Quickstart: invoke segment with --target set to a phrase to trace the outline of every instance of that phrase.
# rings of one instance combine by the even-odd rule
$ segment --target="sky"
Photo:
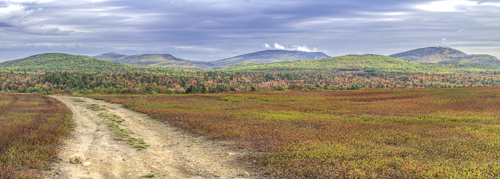
[[[338,56],[350,54],[374,54],[389,55],[418,48],[437,46],[445,46],[455,48],[469,54],[489,54],[500,58],[500,0],[493,1],[455,0],[262,0],[0,0],[0,62],[27,57],[35,54],[55,52],[92,56],[112,52],[130,55],[146,53],[168,53],[180,58],[199,61],[214,61],[234,56],[269,49],[283,49],[316,52],[323,52],[331,56]]]

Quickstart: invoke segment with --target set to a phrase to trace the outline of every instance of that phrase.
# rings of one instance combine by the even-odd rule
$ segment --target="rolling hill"
[[[371,72],[397,72],[420,73],[444,73],[467,72],[477,73],[478,72],[500,72],[500,66],[456,61],[444,61],[437,63],[419,63],[399,59],[381,55],[348,55],[345,56],[325,58],[317,60],[297,61],[285,61],[266,63],[244,62],[223,66],[227,61],[223,60],[214,62],[203,62],[211,65],[210,68],[221,64],[221,67],[214,69],[218,71],[237,72],[271,72],[294,73],[348,73]],[[190,70],[166,67],[148,66],[138,66],[86,57],[59,53],[47,53],[16,60],[0,63],[0,71],[29,72],[42,72],[57,71],[80,72],[147,72],[166,73],[189,72],[194,72],[197,70]],[[253,55],[249,55],[251,59],[256,59]],[[257,62],[263,62],[257,59]]]
[[[351,55],[321,59],[320,60],[302,61],[277,62],[261,64],[253,63],[241,63],[222,67],[217,70],[223,71],[246,72],[290,72],[295,73],[299,72],[320,73],[337,73],[378,72],[400,72],[423,73],[441,73],[464,72],[473,72],[500,71],[500,66],[453,61],[448,61],[432,64],[434,63],[429,63],[423,64],[399,59],[381,55],[373,55]]]
[[[72,55],[60,53],[47,53],[31,56],[26,58],[4,62],[0,63],[0,71],[11,71],[20,72],[24,71],[31,72],[64,71],[75,72],[144,72],[174,72],[191,71],[187,70],[163,67],[145,67],[130,65],[122,63],[103,60],[81,56]]]
[[[134,65],[143,66],[152,66],[167,67],[187,69],[210,69],[211,65],[207,62],[193,61],[183,59],[175,57],[170,54],[146,54],[130,55],[126,55],[114,53],[107,53],[97,56],[93,56],[93,58],[112,61],[117,62]]]
[[[469,55],[461,51],[452,48],[446,47],[426,47],[428,48],[423,48],[412,50],[405,52],[395,54],[389,56],[396,58],[414,62],[423,63],[436,63],[448,61],[452,61],[463,62],[484,64],[491,65],[500,65],[500,60],[493,56],[481,54],[479,55]]]
[[[112,53],[108,53],[96,56],[94,58],[124,63],[133,65],[146,66],[157,66],[190,69],[211,69],[234,64],[246,62],[261,63],[265,63],[281,61],[315,60],[330,57],[325,54],[320,52],[306,52],[298,51],[276,50],[266,50],[242,55],[230,58],[210,62],[194,61],[177,58],[169,54],[149,54],[127,55]]]

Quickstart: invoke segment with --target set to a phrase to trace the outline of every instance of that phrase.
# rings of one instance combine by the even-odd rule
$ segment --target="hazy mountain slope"
[[[96,56],[93,57],[95,58],[112,61],[141,66],[158,66],[178,68],[189,69],[209,69],[245,62],[262,63],[266,63],[280,61],[314,60],[316,59],[329,58],[326,54],[319,52],[304,52],[298,51],[276,50],[266,50],[242,55],[217,61],[209,62],[193,61],[177,58],[169,54],[149,54],[127,55],[112,53],[108,53]]]
[[[210,64],[206,62],[193,61],[177,58],[170,54],[145,54],[131,55],[127,55],[112,53],[107,53],[93,57],[95,58],[123,63],[134,65],[143,66],[153,66],[170,67],[174,68],[193,69],[207,69],[212,68]]]
[[[57,71],[67,71],[74,72],[72,71],[85,72],[125,72],[129,71],[136,72],[171,72],[186,71],[172,68],[160,67],[143,67],[130,65],[122,63],[80,56],[78,56],[60,53],[47,53],[31,56],[26,58],[0,63],[0,71],[7,71],[11,70],[16,71],[40,72]]]
[[[94,56],[91,58],[95,58],[103,60],[114,61],[119,61],[120,58],[127,56],[128,55],[113,53],[105,53],[105,54]]]
[[[463,72],[473,72],[496,71],[500,71],[500,66],[451,61],[434,64],[424,64],[403,60],[381,55],[348,55],[346,56],[334,57],[317,60],[303,61],[279,62],[261,64],[249,63],[243,63],[221,67],[217,70],[224,71],[251,72],[295,72],[327,73],[348,72],[393,72],[440,73]]]
[[[245,62],[262,63],[266,63],[282,61],[314,60],[326,58],[329,58],[329,56],[321,52],[306,52],[298,51],[276,50],[264,50],[266,51],[261,51],[242,55],[217,61],[211,62],[215,67],[219,67]]]
[[[452,48],[446,47],[426,47],[428,48],[423,48],[412,50],[405,52],[395,54],[389,56],[396,58],[414,62],[425,63],[437,63],[445,61],[454,61],[474,63],[493,65],[500,65],[500,60],[493,56],[487,55],[469,55],[461,51]]]

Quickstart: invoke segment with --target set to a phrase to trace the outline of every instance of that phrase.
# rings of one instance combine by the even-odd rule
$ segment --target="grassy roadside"
[[[57,153],[56,147],[61,143],[61,138],[69,134],[73,124],[71,112],[68,108],[59,101],[50,97],[41,95],[17,94],[10,94],[0,93],[0,178],[41,178],[41,170],[49,168],[49,161],[55,157]]]

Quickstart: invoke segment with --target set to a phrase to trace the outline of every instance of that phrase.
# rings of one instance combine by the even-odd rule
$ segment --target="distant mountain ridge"
[[[123,63],[132,65],[143,66],[152,66],[167,67],[187,69],[205,69],[210,68],[210,64],[206,62],[192,61],[179,58],[175,57],[170,54],[148,54],[128,55],[113,53],[108,53],[100,55],[93,56],[93,58]]]
[[[370,54],[363,55],[350,55],[327,58],[317,60],[303,61],[271,62],[273,63],[260,64],[248,62],[225,66],[218,69],[219,71],[242,72],[268,72],[291,73],[336,73],[343,74],[368,72],[369,73],[390,73],[394,72],[403,73],[451,73],[464,72],[471,73],[488,72],[486,73],[500,72],[500,66],[456,61],[444,61],[437,63],[421,63],[404,60],[382,55]]]
[[[448,47],[429,47],[425,48],[421,48],[412,50],[405,52],[390,55],[390,57],[401,59],[414,62],[423,63],[436,63],[450,61],[464,62],[473,63],[485,64],[490,65],[500,65],[500,61],[496,57],[489,55],[479,54],[473,55],[475,54],[469,55],[461,51]]]
[[[96,56],[93,56],[93,58],[112,61],[141,66],[156,66],[189,69],[212,69],[244,62],[261,63],[265,63],[283,61],[297,61],[314,60],[326,58],[330,57],[322,52],[305,52],[299,51],[277,50],[267,50],[237,56],[230,58],[210,62],[194,61],[177,58],[170,54],[149,54],[127,55],[112,53],[108,53]]]
[[[259,63],[265,63],[285,61],[299,61],[316,60],[326,58],[331,57],[321,52],[307,52],[299,51],[277,50],[267,50],[241,55],[234,57],[220,60],[212,62],[209,62],[216,67],[220,67],[234,64],[246,62]]]
[[[424,73],[446,73],[467,72],[477,73],[481,72],[492,73],[496,73],[500,72],[500,66],[456,61],[444,61],[437,63],[419,63],[390,57],[381,55],[347,55],[338,57],[325,58],[317,60],[291,61],[282,61],[267,63],[242,62],[224,66],[216,69],[217,71],[240,72],[269,72],[292,73],[314,73],[318,74],[327,73],[360,73],[364,72],[373,73],[383,72]],[[190,70],[166,67],[148,66],[139,66],[87,57],[58,53],[49,53],[31,56],[21,59],[4,62],[0,63],[0,71],[6,72],[10,71],[17,72],[52,72],[57,71],[80,72],[94,72],[117,73],[135,72],[156,73],[174,73],[197,72],[197,70]],[[223,64],[225,60],[203,63]],[[107,55],[119,57],[119,54],[109,54]]]
[[[122,63],[99,59],[61,53],[47,53],[43,54],[39,54],[20,59],[8,61],[0,63],[0,71],[10,71],[21,72],[25,71],[30,72],[50,72],[57,71],[80,72],[105,72],[109,73],[142,72],[172,72],[193,71],[191,70],[179,69],[164,67],[158,67],[136,66]]]

